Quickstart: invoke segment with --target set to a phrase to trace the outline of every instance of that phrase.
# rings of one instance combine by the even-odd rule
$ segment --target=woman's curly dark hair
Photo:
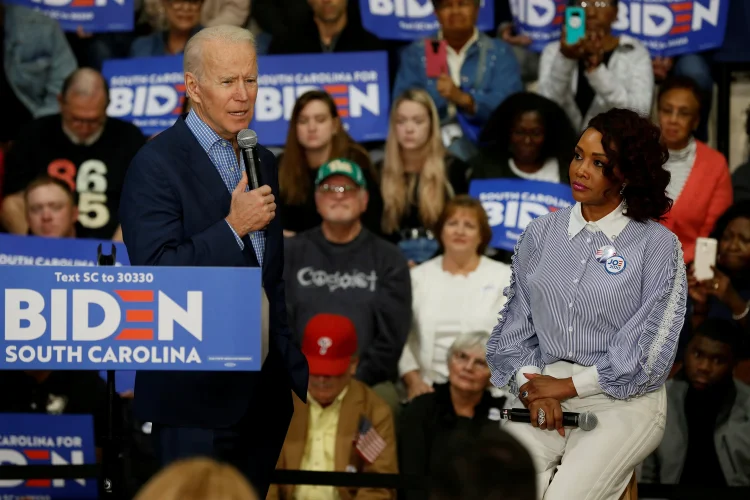
[[[479,144],[482,149],[489,150],[502,157],[510,154],[510,140],[514,123],[523,113],[534,112],[538,113],[545,128],[545,140],[540,152],[542,158],[557,158],[562,166],[570,161],[570,150],[574,146],[577,134],[564,110],[556,103],[540,95],[529,92],[518,92],[506,98],[493,112],[480,133]]]
[[[666,196],[666,189],[672,176],[664,166],[669,156],[667,148],[661,141],[661,130],[649,120],[633,111],[625,109],[614,108],[592,118],[588,125],[602,134],[602,145],[609,161],[604,168],[604,175],[611,180],[626,184],[623,194],[627,205],[625,215],[640,222],[650,219],[657,221],[663,220],[672,207],[673,200]],[[614,174],[615,167],[619,170],[621,178]]]

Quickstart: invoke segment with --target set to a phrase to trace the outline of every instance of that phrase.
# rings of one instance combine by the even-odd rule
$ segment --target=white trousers
[[[536,470],[538,498],[545,500],[618,500],[624,491],[636,467],[659,446],[664,433],[667,408],[666,388],[662,387],[656,391],[627,401],[613,400],[604,393],[584,398],[574,397],[562,403],[563,412],[579,412],[592,411],[598,419],[598,426],[589,432],[574,428],[565,428],[565,437],[561,437],[556,430],[548,431],[533,427],[530,423],[506,422],[502,428],[519,440],[531,454]],[[570,377],[586,367],[566,362],[558,362],[545,367],[543,374],[558,378]],[[522,408],[523,404],[516,398],[512,407]]]

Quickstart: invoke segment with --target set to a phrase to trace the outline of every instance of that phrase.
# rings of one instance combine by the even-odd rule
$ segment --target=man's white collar
[[[572,239],[585,228],[592,232],[602,231],[612,242],[624,229],[630,220],[623,212],[626,208],[624,200],[617,208],[601,219],[597,221],[586,221],[583,216],[580,203],[576,203],[571,212],[569,221],[568,232],[569,238]]]

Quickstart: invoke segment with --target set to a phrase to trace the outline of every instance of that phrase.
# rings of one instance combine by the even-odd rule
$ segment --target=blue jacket
[[[153,57],[171,55],[166,52],[166,37],[168,36],[166,31],[159,31],[148,35],[139,37],[134,40],[131,46],[129,56],[133,58],[138,57]],[[192,30],[191,37],[203,28],[199,25]]]
[[[461,90],[471,94],[476,104],[476,112],[474,116],[464,116],[470,121],[480,126],[488,120],[491,114],[509,95],[523,90],[518,63],[509,45],[498,39],[492,38],[480,32],[477,42],[469,48],[461,70]],[[441,120],[447,117],[448,102],[437,92],[436,79],[426,77],[425,40],[419,40],[406,47],[402,52],[393,92],[394,100],[409,88],[420,88],[428,91],[436,105]]]
[[[59,105],[57,98],[61,91],[64,80],[77,68],[77,62],[57,21],[26,7],[6,4],[4,26],[5,33],[4,46],[4,70],[10,86],[22,104],[37,118],[41,116],[59,113]]]
[[[171,127],[146,144],[135,157],[128,169],[121,197],[120,214],[124,240],[132,266],[201,266],[258,267],[258,262],[248,235],[244,237],[244,250],[240,250],[234,235],[225,218],[229,212],[231,197],[218,171],[185,122],[184,115]],[[207,372],[139,371],[136,376],[134,411],[139,419],[167,425],[217,428],[236,424],[250,407],[262,411],[282,411],[263,407],[263,399],[270,393],[289,394],[290,388],[305,402],[307,391],[308,369],[306,358],[292,341],[288,326],[283,278],[284,250],[281,221],[277,216],[267,228],[262,274],[263,286],[269,301],[269,351],[261,372]],[[275,156],[260,146],[261,178],[266,179],[277,199],[279,191]]]

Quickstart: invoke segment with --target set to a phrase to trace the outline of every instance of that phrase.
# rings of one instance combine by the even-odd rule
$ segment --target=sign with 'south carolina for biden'
[[[569,207],[575,203],[570,186],[565,184],[519,179],[488,179],[471,181],[469,194],[483,203],[492,231],[491,248],[513,251],[520,235],[532,220],[553,211]]]
[[[259,268],[93,267],[0,266],[0,281],[3,285],[0,315],[0,324],[4,325],[1,344],[0,369],[64,370],[137,370],[256,371],[261,367],[261,277]]]
[[[49,466],[94,464],[96,462],[93,423],[92,415],[3,414],[0,418],[0,466],[10,465],[17,466]],[[78,500],[98,498],[97,483],[96,479],[17,479],[0,480],[0,500],[52,499],[71,499]]]
[[[129,32],[133,30],[135,13],[134,0],[3,0],[3,3],[14,4],[33,9],[59,22],[62,30],[75,33],[80,28],[86,33],[119,32]]]

